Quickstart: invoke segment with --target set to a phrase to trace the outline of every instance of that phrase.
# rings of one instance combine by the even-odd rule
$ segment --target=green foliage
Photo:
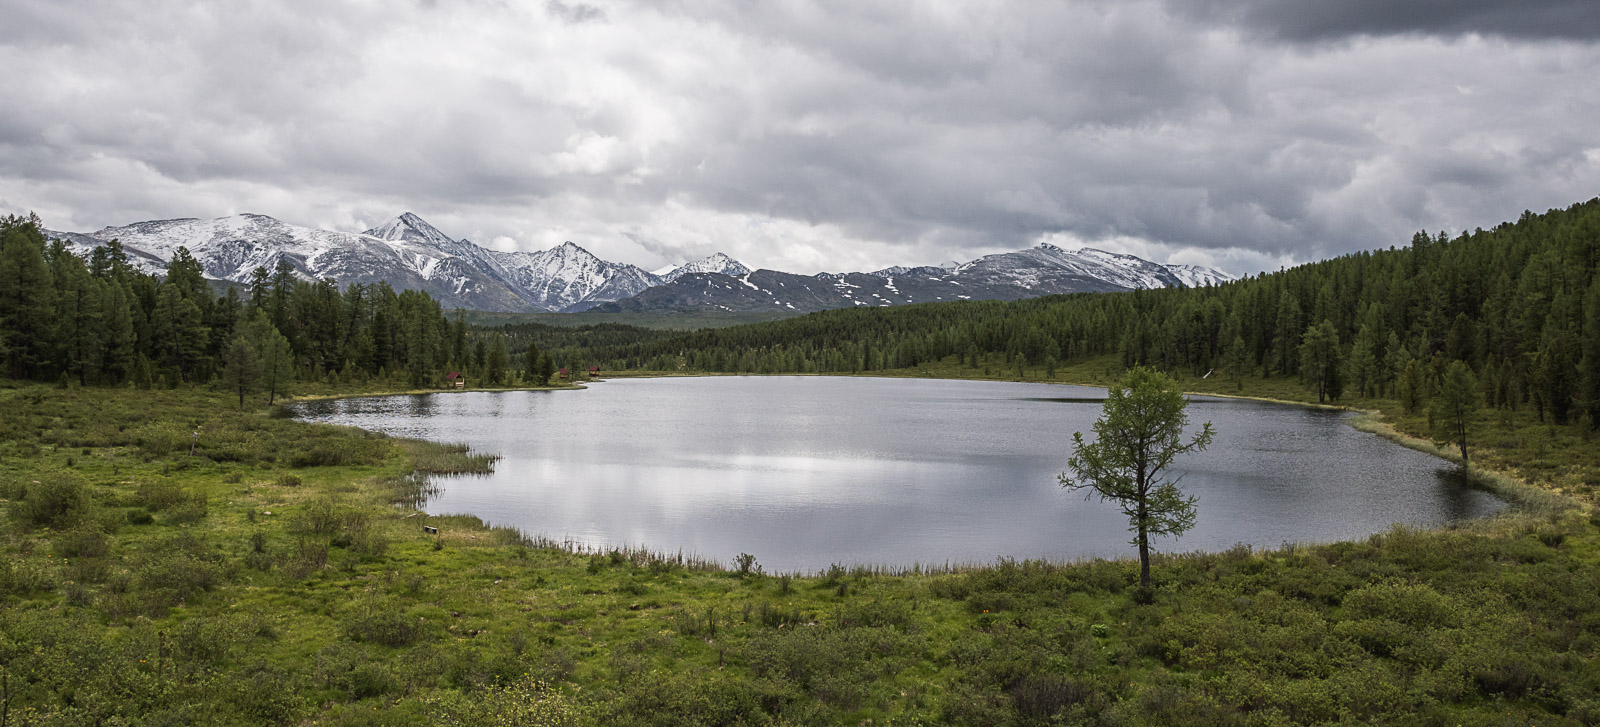
[[[1307,329],[1300,344],[1300,369],[1303,376],[1314,385],[1319,404],[1328,399],[1337,400],[1343,392],[1342,357],[1338,332],[1329,319],[1320,323]]]
[[[1434,421],[1443,431],[1447,440],[1457,442],[1464,466],[1468,461],[1468,434],[1475,414],[1481,402],[1480,384],[1462,361],[1453,361],[1447,367],[1440,385],[1440,394],[1435,404]]]
[[[1032,378],[1115,356],[1123,366],[1148,365],[1180,377],[1223,371],[1239,391],[1250,375],[1300,378],[1320,400],[1383,395],[1399,399],[1407,413],[1426,412],[1448,361],[1461,360],[1482,381],[1495,371],[1493,406],[1511,412],[1530,402],[1539,416],[1555,424],[1600,423],[1600,346],[1599,256],[1600,198],[1456,237],[1418,233],[1407,247],[1359,253],[1211,287],[1043,297],[1012,302],[974,301],[834,310],[783,320],[671,335],[639,334],[577,344],[562,355],[598,362],[608,370],[691,371],[747,373],[852,373],[900,370],[919,373],[948,360],[974,369],[960,375]],[[1054,352],[1057,368],[1043,365]]]
[[[53,470],[37,474],[37,479],[15,481],[6,487],[8,498],[16,501],[10,509],[11,516],[25,527],[65,528],[81,521],[88,511],[91,505],[82,476],[69,470]]]
[[[344,620],[344,631],[348,637],[359,642],[368,642],[390,647],[408,646],[423,637],[425,631],[416,618],[407,614],[405,609],[398,603],[384,600],[373,600],[355,604],[351,608],[351,612]]]
[[[259,389],[263,376],[263,365],[260,353],[252,343],[242,335],[235,338],[224,352],[221,382],[226,389],[237,393],[240,409],[244,406],[245,396]]]
[[[1081,432],[1074,433],[1074,452],[1068,464],[1074,476],[1060,475],[1061,486],[1074,490],[1085,489],[1105,500],[1115,501],[1129,520],[1141,561],[1140,585],[1149,588],[1149,538],[1166,535],[1179,536],[1194,524],[1196,498],[1185,495],[1163,475],[1178,455],[1205,449],[1215,434],[1208,421],[1188,443],[1183,442],[1187,400],[1169,377],[1146,368],[1134,368],[1109,389],[1101,417],[1092,425],[1097,439],[1087,444]]]
[[[392,504],[401,480],[416,482],[409,444],[237,409],[232,392],[23,389],[0,389],[1,507],[17,508],[24,486],[54,471],[76,474],[87,497],[68,527],[0,528],[0,657],[13,686],[11,712],[41,723],[598,724],[944,724],[1234,724],[1250,722],[1498,723],[1580,724],[1600,701],[1592,652],[1600,642],[1600,575],[1595,524],[1557,508],[1432,531],[1397,530],[1352,543],[1151,557],[1160,592],[1129,588],[1132,561],[1051,562],[1002,560],[986,567],[897,574],[840,566],[812,575],[749,577],[639,550],[578,552],[461,517],[428,517]],[[368,462],[307,466],[280,480],[292,455],[331,438],[382,449]],[[134,433],[160,419],[184,423],[174,433],[203,432],[195,457],[184,443],[159,456],[136,446]],[[211,458],[237,431],[254,436],[253,464]],[[173,511],[203,497],[209,513],[192,523],[173,522]],[[148,524],[117,526],[128,512],[156,515]]]

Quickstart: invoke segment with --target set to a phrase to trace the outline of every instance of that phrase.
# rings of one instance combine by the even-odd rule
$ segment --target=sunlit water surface
[[[819,570],[833,563],[895,565],[991,562],[998,557],[1066,559],[1131,554],[1126,518],[1111,504],[1062,490],[1056,476],[1066,468],[1073,431],[1088,433],[1102,406],[1103,389],[1042,384],[830,377],[719,377],[606,380],[583,391],[481,392],[363,398],[298,404],[299,416],[403,436],[457,442],[503,456],[493,475],[439,478],[440,492],[425,507],[431,513],[471,513],[492,524],[592,545],[638,545],[729,561],[740,552],[753,553],[768,570]],[[1208,451],[1178,460],[1182,489],[1199,497],[1197,523],[1182,539],[1156,541],[1158,550],[1220,550],[1241,543],[1264,546],[1365,536],[1399,523],[1425,527],[1492,514],[1506,505],[1490,494],[1464,486],[1451,464],[1346,426],[1344,413],[1232,399],[1194,397],[1189,408],[1192,424],[1211,421],[1218,434]]]

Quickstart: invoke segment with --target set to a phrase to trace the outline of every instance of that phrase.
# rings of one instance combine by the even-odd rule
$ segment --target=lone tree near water
[[[1480,403],[1479,384],[1465,363],[1454,360],[1447,366],[1440,389],[1440,397],[1436,403],[1435,420],[1451,441],[1457,444],[1461,454],[1463,467],[1468,467],[1468,454],[1467,443],[1469,428]]]
[[[1068,464],[1072,474],[1062,473],[1059,478],[1061,485],[1072,490],[1085,489],[1105,500],[1114,500],[1128,517],[1140,558],[1140,586],[1150,587],[1149,542],[1152,536],[1179,536],[1194,525],[1196,497],[1183,495],[1175,480],[1167,480],[1164,473],[1178,455],[1207,448],[1215,433],[1209,421],[1188,443],[1183,443],[1187,401],[1170,377],[1145,367],[1131,369],[1109,391],[1101,416],[1092,427],[1097,437],[1093,443],[1086,443],[1081,432],[1074,433],[1074,453]]]

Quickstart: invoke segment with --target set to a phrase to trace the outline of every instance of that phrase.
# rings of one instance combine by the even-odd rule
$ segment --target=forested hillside
[[[1147,364],[1195,376],[1300,377],[1327,399],[1362,393],[1401,399],[1412,410],[1433,397],[1450,361],[1464,361],[1476,375],[1487,403],[1510,410],[1528,407],[1552,423],[1600,423],[1600,206],[1598,199],[1454,237],[1416,233],[1408,247],[1359,253],[1212,287],[1061,296],[1005,303],[969,302],[830,311],[788,320],[697,332],[655,341],[595,349],[588,355],[612,367],[737,372],[855,372],[903,368],[955,356],[967,366],[1054,367],[1092,356],[1117,353],[1125,365]]]
[[[138,271],[116,241],[94,249],[87,259],[73,253],[63,242],[47,239],[37,218],[0,218],[0,374],[21,380],[67,381],[85,385],[133,385],[144,388],[220,382],[238,374],[240,352],[231,343],[241,338],[253,356],[277,361],[284,377],[330,382],[394,381],[415,387],[437,385],[451,369],[470,372],[475,382],[509,383],[527,367],[528,344],[536,342],[539,350],[560,349],[552,365],[567,365],[568,349],[650,340],[665,333],[612,324],[565,328],[532,324],[507,327],[504,334],[469,327],[460,315],[447,316],[437,301],[420,291],[394,291],[387,283],[340,285],[333,279],[306,281],[284,263],[274,271],[258,268],[247,286],[230,286],[218,296],[187,249],[179,248],[164,278]]]

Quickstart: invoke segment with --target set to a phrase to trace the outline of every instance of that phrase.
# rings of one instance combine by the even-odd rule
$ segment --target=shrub
[[[364,527],[357,530],[352,534],[351,551],[366,558],[376,559],[384,557],[390,544],[389,538],[377,529],[370,527]]]
[[[1043,722],[1069,708],[1093,697],[1096,691],[1089,685],[1054,674],[1043,674],[1023,678],[1008,690],[1019,713],[1028,720]]]
[[[468,695],[458,691],[438,692],[422,701],[432,723],[442,724],[523,725],[530,727],[560,727],[585,723],[583,708],[577,701],[548,686],[546,682],[531,677],[491,689],[485,693]]]
[[[80,526],[54,537],[53,546],[57,555],[64,558],[100,558],[108,554],[110,549],[110,540],[103,531],[98,528]]]
[[[291,524],[291,529],[296,532],[319,535],[330,535],[340,531],[346,520],[346,515],[332,498],[320,498],[306,503]]]
[[[56,583],[53,575],[44,564],[34,559],[15,557],[0,558],[0,595],[25,595],[53,590]]]
[[[64,471],[55,471],[42,474],[39,479],[12,488],[14,499],[19,500],[11,507],[12,515],[26,526],[60,528],[69,526],[80,520],[88,511],[91,505],[81,477],[74,472]]]
[[[344,631],[350,639],[360,642],[368,642],[393,647],[407,646],[422,637],[422,629],[416,620],[406,615],[399,604],[386,601],[369,601],[356,605],[354,613],[345,620]]]
[[[184,603],[198,593],[212,589],[222,581],[222,570],[219,565],[185,549],[171,549],[160,548],[147,557],[138,568],[136,576],[138,587],[143,590],[158,591],[167,596],[170,606]]]
[[[1385,618],[1415,627],[1445,627],[1457,625],[1459,618],[1459,608],[1453,600],[1439,593],[1426,584],[1408,584],[1393,582],[1386,582],[1354,590],[1343,601],[1346,609],[1356,618]]]
[[[196,492],[186,492],[183,498],[167,511],[167,521],[173,523],[193,523],[204,519],[208,513],[208,502],[204,495]]]

